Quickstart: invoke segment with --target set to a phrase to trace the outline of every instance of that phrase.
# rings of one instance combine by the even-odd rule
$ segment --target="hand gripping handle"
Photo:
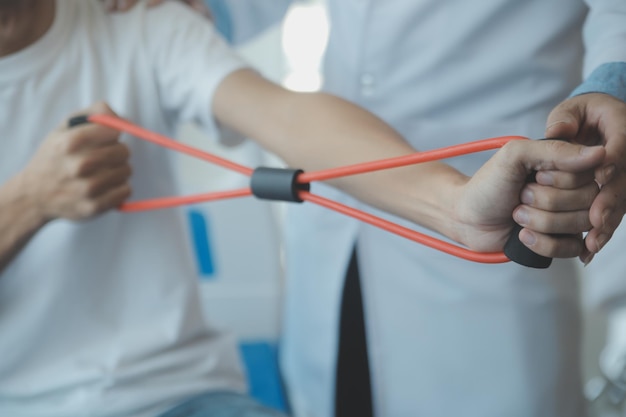
[[[516,224],[504,248],[504,253],[508,258],[517,263],[528,267],[539,268],[547,268],[551,265],[552,259],[538,254],[532,251],[519,240],[519,234],[523,227]],[[535,182],[535,172],[528,176],[528,182]],[[545,138],[539,140],[558,140],[565,141],[565,139],[559,138]]]

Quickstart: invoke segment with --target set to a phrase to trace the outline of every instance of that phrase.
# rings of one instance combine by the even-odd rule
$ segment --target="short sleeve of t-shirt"
[[[216,126],[212,113],[212,101],[217,87],[227,75],[238,69],[247,67],[246,63],[229,47],[216,31],[210,21],[183,5],[172,2],[167,2],[163,5],[145,10],[143,41],[148,59],[152,60],[152,65],[159,92],[162,107],[178,121],[192,121],[198,123],[212,134]]]

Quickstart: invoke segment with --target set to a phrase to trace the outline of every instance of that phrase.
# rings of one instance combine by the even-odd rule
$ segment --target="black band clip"
[[[251,189],[254,196],[260,199],[302,203],[303,201],[299,196],[299,191],[310,191],[310,184],[301,184],[297,182],[297,177],[304,171],[299,169],[290,169],[276,168],[260,167],[254,170],[251,179]]]

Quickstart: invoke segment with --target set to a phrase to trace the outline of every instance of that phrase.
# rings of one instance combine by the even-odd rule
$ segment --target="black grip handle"
[[[70,128],[84,124],[89,123],[88,117],[90,117],[87,115],[79,115],[73,117],[69,119],[68,123],[68,127]]]
[[[539,268],[544,269],[549,267],[552,262],[552,258],[546,257],[538,254],[532,251],[519,240],[519,233],[523,227],[516,224],[504,247],[504,253],[509,259],[521,265],[534,268]]]

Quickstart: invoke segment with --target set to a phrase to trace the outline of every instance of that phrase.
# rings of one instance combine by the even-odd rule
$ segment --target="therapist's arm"
[[[551,257],[574,257],[584,253],[580,233],[589,227],[587,208],[597,193],[593,170],[605,156],[602,147],[587,148],[562,142],[545,142],[517,141],[506,146],[471,179],[439,161],[336,180],[333,184],[367,203],[405,218],[439,232],[475,250],[484,251],[501,251],[513,227],[512,213],[531,206],[537,210],[522,212],[517,220],[530,226],[525,232],[535,240],[528,246],[536,252]],[[220,122],[252,138],[285,160],[291,167],[314,170],[414,153],[413,149],[389,126],[368,112],[336,97],[321,93],[293,93],[266,81],[252,71],[240,70],[228,76],[218,87],[213,102],[213,112]],[[534,197],[520,207],[520,194],[526,183],[526,176],[534,170],[563,170],[560,187],[536,187],[531,190]],[[560,238],[551,234],[569,234]],[[523,219],[525,213],[531,220]]]
[[[118,141],[119,132],[96,125],[85,125],[69,129],[62,127],[49,134],[27,165],[22,171],[0,186],[0,274],[37,232],[49,222],[57,219],[86,220],[119,206],[131,194],[128,182],[131,171],[128,162],[128,149]],[[105,104],[98,104],[80,113],[113,113]]]

